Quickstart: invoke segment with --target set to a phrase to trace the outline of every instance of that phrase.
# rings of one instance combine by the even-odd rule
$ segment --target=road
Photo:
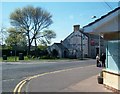
[[[29,63],[3,63],[2,66],[2,91],[5,92],[12,92],[16,85],[22,80],[29,76],[30,76],[43,73],[55,71],[60,70],[73,68],[80,67],[84,67],[92,65],[95,65],[96,61],[95,63],[95,60],[85,60],[79,61],[81,60],[76,61],[72,60],[74,61],[70,60],[72,61],[52,62],[40,62],[40,61]],[[91,75],[90,74],[86,77],[91,76],[92,76],[100,72],[98,71],[100,70],[96,71],[98,70],[91,72],[90,71]]]

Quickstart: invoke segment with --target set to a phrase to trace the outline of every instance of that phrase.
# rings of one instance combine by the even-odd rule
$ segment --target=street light
[[[93,16],[91,17],[92,19],[97,18],[96,16]]]
[[[100,55],[101,43],[100,44],[101,38],[100,40],[101,36],[99,32],[99,58],[100,56]]]
[[[100,57],[101,49],[101,38],[103,38],[103,34],[100,34],[99,32],[99,55]]]
[[[99,32],[99,56],[100,58],[101,48],[101,34]],[[94,19],[97,18],[95,15],[90,18]]]
[[[83,34],[81,32],[81,61],[83,58]]]

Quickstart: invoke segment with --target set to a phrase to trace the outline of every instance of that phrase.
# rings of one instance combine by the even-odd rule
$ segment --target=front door
[[[96,48],[96,55],[99,54],[99,48]]]

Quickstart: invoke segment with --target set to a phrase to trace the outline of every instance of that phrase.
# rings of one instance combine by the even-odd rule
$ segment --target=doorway
[[[99,48],[96,48],[96,55],[99,54]]]

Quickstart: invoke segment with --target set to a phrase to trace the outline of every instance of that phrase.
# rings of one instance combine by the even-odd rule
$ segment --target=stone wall
[[[83,51],[83,55],[86,55],[84,54],[88,55],[88,37],[84,35],[79,31],[76,31],[72,33],[61,43],[69,50],[69,56],[76,56],[77,58],[81,57],[81,35],[82,37],[82,43]]]

